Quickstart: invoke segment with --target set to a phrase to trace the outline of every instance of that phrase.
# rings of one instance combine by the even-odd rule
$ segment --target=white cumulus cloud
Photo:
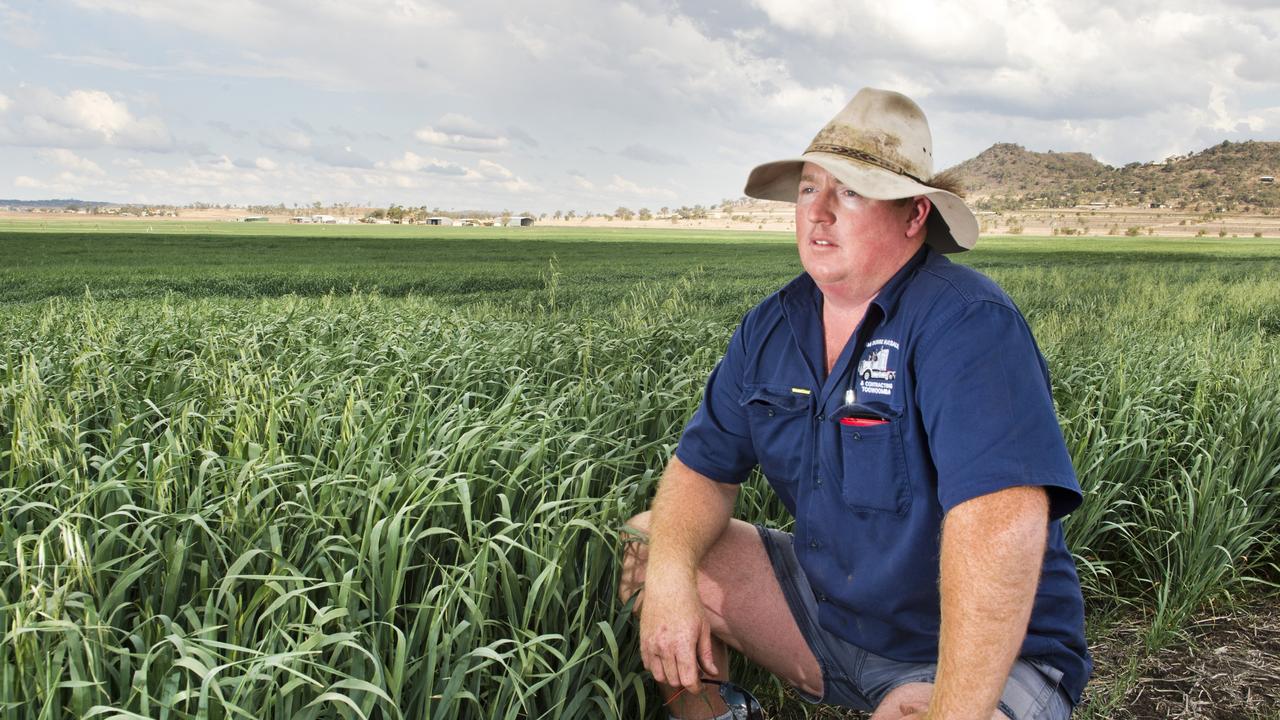
[[[451,149],[472,152],[494,152],[507,149],[511,143],[506,137],[475,137],[463,134],[445,132],[428,125],[416,131],[415,137],[426,144]]]
[[[53,163],[67,170],[95,175],[104,175],[104,171],[99,165],[91,160],[79,156],[65,148],[41,149],[36,155],[42,160]]]
[[[0,121],[0,142],[16,145],[71,148],[106,147],[165,152],[176,149],[176,145],[165,123],[157,117],[138,117],[132,113],[127,103],[102,90],[77,89],[61,96],[43,87],[18,87],[13,99],[6,102],[6,111]]]

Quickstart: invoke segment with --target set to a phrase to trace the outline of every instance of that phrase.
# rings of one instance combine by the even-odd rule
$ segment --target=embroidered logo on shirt
[[[878,337],[868,342],[863,355],[857,367],[858,387],[859,394],[866,393],[874,395],[891,395],[896,377],[896,370],[892,368],[891,353],[900,349],[898,341]]]

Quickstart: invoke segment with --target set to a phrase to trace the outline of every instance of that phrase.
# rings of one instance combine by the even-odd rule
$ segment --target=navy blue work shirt
[[[741,484],[757,464],[794,518],[795,551],[819,602],[819,622],[825,629],[873,653],[904,662],[936,662],[940,622],[939,541],[944,513],[963,501],[1011,486],[1044,486],[1048,491],[1051,518],[1045,559],[1021,656],[1037,658],[1062,672],[1062,685],[1076,703],[1092,670],[1084,635],[1082,596],[1073,560],[1065,545],[1060,518],[1078,506],[1082,498],[1054,411],[1047,366],[1019,309],[992,280],[924,247],[881,289],[828,377],[825,366],[821,292],[805,273],[747,313],[707,383],[702,404],[684,430],[675,455],[691,469],[717,482]],[[891,421],[873,426],[848,426],[828,417],[841,406],[851,377],[858,402],[875,408]]]

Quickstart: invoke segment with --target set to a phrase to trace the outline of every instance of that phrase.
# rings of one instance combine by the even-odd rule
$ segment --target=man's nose
[[[825,188],[815,192],[807,204],[806,211],[806,218],[809,222],[817,224],[830,224],[835,222],[835,214],[830,206],[835,196],[831,189]]]

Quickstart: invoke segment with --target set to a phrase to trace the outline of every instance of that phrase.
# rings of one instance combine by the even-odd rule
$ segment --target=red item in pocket
[[[862,418],[846,417],[839,420],[842,425],[862,427],[886,424],[890,421],[881,419]]]

